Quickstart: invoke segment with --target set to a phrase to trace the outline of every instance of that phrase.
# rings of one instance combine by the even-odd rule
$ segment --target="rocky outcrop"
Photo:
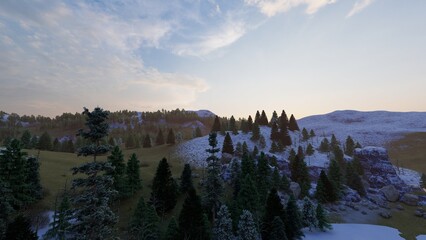
[[[291,182],[290,185],[290,189],[296,199],[298,199],[300,195],[301,191],[301,188],[299,184],[295,182]]]
[[[385,197],[388,201],[392,202],[396,202],[399,198],[399,191],[393,186],[395,185],[388,185],[380,189],[380,191]]]
[[[405,193],[401,199],[401,203],[402,202],[408,205],[413,206],[417,206],[419,201],[419,197],[417,195],[406,193],[406,195]]]

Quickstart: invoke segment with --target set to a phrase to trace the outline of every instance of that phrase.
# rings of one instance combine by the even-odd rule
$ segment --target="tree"
[[[232,131],[233,134],[236,135],[238,134],[238,130],[236,124],[236,122],[234,116],[231,116],[229,123],[229,130]]]
[[[256,124],[260,125],[260,119],[261,117],[259,111],[257,111],[255,117],[254,124]]]
[[[266,114],[264,110],[262,110],[262,112],[261,116],[259,120],[259,125],[262,126],[268,126],[268,120]]]
[[[306,149],[306,155],[311,156],[313,155],[315,151],[311,143],[309,143]]]
[[[290,182],[288,178],[284,173],[281,178],[281,182],[280,189],[287,193],[291,192],[290,191]]]
[[[108,156],[107,160],[111,165],[111,166],[115,169],[110,172],[105,173],[109,175],[113,178],[113,188],[117,191],[120,198],[121,198],[125,197],[129,195],[129,190],[126,179],[126,166],[124,162],[124,158],[123,154],[121,150],[118,146],[115,146],[111,152],[111,156]]]
[[[271,230],[269,240],[287,240],[284,223],[280,217],[276,216],[275,216],[272,222]]]
[[[248,125],[247,121],[244,119],[242,119],[240,125],[240,131],[241,129],[242,133],[247,134],[249,132]]]
[[[28,157],[25,163],[26,174],[25,178],[25,182],[28,187],[28,191],[25,193],[30,196],[35,200],[43,199],[42,198],[42,187],[40,181],[40,174],[39,172],[40,164],[38,159],[34,157]]]
[[[32,148],[36,148],[38,145],[38,137],[35,135],[34,134],[31,138],[30,145],[31,150]]]
[[[259,148],[261,149],[265,149],[266,145],[266,141],[263,135],[260,135],[259,140]]]
[[[23,133],[20,140],[23,146],[23,148],[28,149],[32,148],[31,147],[31,133],[26,129]]]
[[[318,229],[324,232],[332,229],[332,227],[329,222],[326,215],[324,210],[321,204],[319,202],[316,208],[316,216],[318,225]]]
[[[315,196],[317,200],[321,203],[333,202],[337,200],[337,194],[336,194],[334,189],[335,189],[331,182],[329,180],[324,170],[322,170],[318,181],[317,184]]]
[[[147,133],[144,139],[143,144],[143,148],[150,148],[152,147],[151,138],[149,134],[150,133]]]
[[[259,195],[260,204],[262,204],[263,205],[266,200],[266,197],[268,193],[270,186],[270,176],[271,174],[270,167],[265,155],[262,151],[258,159],[256,175],[256,183]]]
[[[258,124],[256,123],[253,124],[252,133],[252,137],[250,138],[252,141],[256,141],[260,139],[260,129]]]
[[[303,141],[305,141],[309,140],[310,136],[306,128],[303,128],[302,131],[302,137]]]
[[[293,114],[292,114],[289,121],[288,129],[291,131],[300,131],[299,127],[295,118]]]
[[[45,239],[54,239],[65,240],[67,236],[67,230],[71,224],[70,225],[70,221],[72,217],[70,209],[71,205],[70,204],[68,193],[65,188],[58,210],[55,205],[55,211],[53,216],[53,220],[49,225],[49,229],[44,236]]]
[[[234,153],[233,141],[232,140],[229,134],[230,133],[226,133],[226,135],[224,139],[222,150],[222,153],[227,153],[233,155]]]
[[[331,149],[332,149],[337,146],[339,145],[339,141],[338,143],[336,136],[333,134],[332,134],[330,143],[331,147]]]
[[[53,142],[52,151],[58,152],[62,150],[61,148],[62,148],[61,144],[58,139],[59,138],[55,138]]]
[[[127,137],[125,144],[126,148],[129,149],[136,148],[136,143],[135,136],[133,134],[129,134]]]
[[[174,208],[177,202],[178,188],[177,184],[173,178],[171,172],[170,167],[168,163],[166,158],[163,158],[159,163],[153,180],[151,196],[150,201],[154,206],[157,212],[161,215],[164,213],[168,212]]]
[[[254,176],[255,172],[255,167],[256,169],[255,163],[252,156],[247,154],[248,155],[243,154],[241,165],[241,176],[244,177],[247,175]]]
[[[232,233],[232,220],[230,216],[230,214],[226,205],[222,205],[219,210],[217,214],[217,218],[213,229],[213,238],[211,239],[218,240],[233,240],[234,238],[233,234]]]
[[[174,132],[175,131],[171,128],[170,127],[167,137],[167,142],[165,143],[172,145],[176,143],[176,138]]]
[[[269,124],[271,127],[273,123],[277,123],[278,121],[278,116],[276,111],[274,110]]]
[[[320,144],[319,151],[325,153],[325,152],[329,152],[330,150],[330,144],[327,138],[324,138],[321,142]]]
[[[354,151],[355,147],[355,143],[351,137],[349,135],[346,140],[345,149],[345,154],[349,156],[353,156]]]
[[[62,149],[60,149],[64,152],[74,153],[75,151],[75,149],[73,141],[70,139],[66,141],[62,144]]]
[[[163,145],[165,142],[162,130],[160,129],[162,128],[159,128],[156,138],[156,143],[157,147],[159,145]]]
[[[160,238],[159,219],[153,207],[146,204],[142,196],[139,200],[138,204],[131,221],[130,232],[130,239],[138,239],[155,240]]]
[[[422,188],[426,188],[426,175],[423,173],[422,173],[420,181],[420,185]]]
[[[280,131],[280,140],[283,146],[290,146],[292,145],[292,141],[291,139],[287,128],[281,128]]]
[[[256,227],[256,225],[253,219],[251,212],[247,210],[243,210],[243,212],[240,217],[238,225],[238,232],[239,240],[261,240],[261,237]]]
[[[86,130],[82,129],[78,130],[78,135],[89,141],[89,144],[81,147],[78,151],[78,156],[93,156],[93,162],[86,163],[80,166],[72,168],[73,175],[83,176],[86,175],[86,178],[79,177],[73,180],[71,189],[78,193],[70,198],[73,208],[71,209],[74,220],[69,229],[71,235],[78,239],[106,239],[114,237],[113,230],[114,226],[117,222],[117,217],[111,209],[109,205],[112,199],[117,193],[113,188],[113,181],[112,177],[101,173],[109,172],[113,170],[110,163],[96,160],[98,155],[107,153],[110,149],[110,145],[105,145],[100,143],[107,137],[109,127],[107,121],[109,112],[97,107],[91,112],[85,107],[82,115],[86,115]]]
[[[0,178],[0,239],[5,239],[5,235],[7,228],[8,223],[9,221],[9,217],[13,214],[14,210],[11,203],[12,203],[13,199],[12,193],[10,189],[8,184],[2,180],[1,176]]]
[[[29,220],[22,215],[18,215],[8,226],[6,231],[5,238],[5,239],[22,240],[37,240],[38,238],[36,232],[31,229],[31,224]]]
[[[307,197],[306,196],[303,200],[302,220],[303,227],[305,227],[309,228],[309,231],[312,231],[312,228],[316,228],[318,224],[317,221],[316,215],[315,208],[311,200]]]
[[[262,239],[269,239],[272,229],[273,221],[275,217],[278,217],[282,219],[286,219],[286,213],[281,202],[281,200],[275,188],[272,188],[269,193],[268,198],[267,196],[265,211],[262,221]]]
[[[279,132],[278,125],[276,122],[272,122],[274,123],[271,123],[271,130],[270,139],[273,141],[278,141],[280,140],[280,136]]]
[[[207,163],[207,178],[205,182],[204,188],[204,192],[203,201],[204,205],[212,215],[215,220],[215,214],[217,210],[220,206],[220,199],[223,193],[223,186],[221,176],[220,177],[221,171],[221,166],[219,160],[215,155],[219,150],[217,147],[217,134],[213,131],[209,136],[209,144],[210,148],[205,150],[211,155],[206,159]]]
[[[127,176],[126,180],[126,187],[129,195],[134,195],[136,191],[142,189],[142,181],[140,177],[140,162],[137,157],[135,153],[133,153],[130,157],[127,163],[126,172]]]
[[[349,187],[357,191],[360,196],[366,196],[366,192],[364,186],[360,177],[353,167],[353,163],[351,162],[350,161],[347,165],[346,174],[346,182]]]
[[[304,235],[302,231],[303,225],[302,226],[301,214],[296,203],[295,199],[293,195],[290,195],[290,198],[287,204],[286,211],[287,216],[286,217],[285,222],[287,237],[289,239],[300,239],[305,236]]]
[[[313,129],[311,129],[309,134],[311,138],[315,137],[316,135]]]
[[[216,114],[214,121],[211,131],[212,132],[220,132],[221,128],[221,125],[219,117]]]
[[[249,115],[247,122],[247,127],[249,131],[252,131],[253,125],[253,121],[251,115]]]
[[[241,188],[239,192],[238,191],[237,201],[237,205],[239,209],[238,213],[237,211],[238,217],[244,209],[254,213],[256,215],[259,208],[259,197],[256,186],[251,177],[252,176],[248,174],[242,179],[241,184]]]
[[[340,168],[336,161],[335,160],[331,160],[330,163],[328,170],[328,175],[329,179],[333,186],[334,190],[338,198],[340,195],[342,190],[343,180],[343,176],[340,170]]]
[[[304,160],[300,158],[296,155],[293,161],[290,160],[291,179],[299,184],[301,188],[301,197],[307,196],[309,194],[310,184],[310,180],[308,168]]]
[[[164,240],[180,240],[179,226],[178,225],[176,220],[174,216],[170,219],[166,232],[165,233]]]
[[[192,173],[191,168],[189,164],[185,164],[181,175],[180,192],[182,193],[186,193],[189,189],[193,188]]]
[[[38,149],[42,150],[46,150],[50,151],[52,148],[52,141],[50,135],[46,132],[44,132],[41,136],[38,142]]]
[[[181,237],[178,239],[208,239],[208,235],[204,226],[205,222],[203,219],[203,212],[200,199],[195,190],[191,189],[187,192],[187,196],[183,204],[182,209],[179,215],[178,223]]]

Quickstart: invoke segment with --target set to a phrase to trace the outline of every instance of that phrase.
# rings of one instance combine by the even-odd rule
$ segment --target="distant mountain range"
[[[352,137],[363,145],[385,146],[387,142],[397,139],[408,133],[417,132],[426,132],[426,112],[400,112],[374,111],[366,112],[350,110],[341,110],[322,115],[316,115],[303,118],[298,121],[300,128],[313,129],[317,135],[329,136],[333,133],[340,141],[344,141],[349,134]]]

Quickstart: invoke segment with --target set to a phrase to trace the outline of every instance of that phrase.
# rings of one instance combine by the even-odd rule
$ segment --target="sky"
[[[118,110],[155,111],[159,109],[208,109],[221,116],[247,117],[255,114],[256,110],[264,110],[270,115],[274,109],[279,113],[283,110],[297,118],[346,109],[363,110],[426,111],[426,1],[422,0],[162,0],[155,1],[44,0],[0,0],[0,110],[10,113],[56,116],[66,112],[82,112],[83,107],[93,108],[97,106],[113,111]]]

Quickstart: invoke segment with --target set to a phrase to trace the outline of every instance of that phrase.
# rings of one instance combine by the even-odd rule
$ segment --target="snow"
[[[405,239],[398,235],[401,233],[396,229],[389,227],[376,225],[366,224],[332,224],[333,230],[326,232],[313,232],[305,231],[305,236],[304,240],[343,240],[341,239],[350,240],[376,240],[380,239],[393,240],[403,240]]]
[[[418,240],[426,240],[426,235],[420,235],[415,238]]]
[[[328,114],[311,116],[298,120],[298,123],[301,128],[312,129],[319,135],[324,136],[331,136],[331,134],[335,134],[337,138],[341,141],[345,140],[348,135],[352,136],[354,139],[364,145],[384,146],[388,142],[402,137],[404,134],[412,132],[426,132],[426,112],[394,112],[380,111],[364,112],[348,110],[336,111]]]
[[[49,223],[45,226],[41,228],[38,229],[37,234],[38,238],[41,239],[42,239],[43,235],[49,230],[49,225],[53,220],[54,211],[48,211],[46,212],[48,217],[49,217]]]
[[[410,169],[398,167],[394,166],[395,171],[405,184],[415,187],[419,187],[420,185],[421,174],[420,173]]]

